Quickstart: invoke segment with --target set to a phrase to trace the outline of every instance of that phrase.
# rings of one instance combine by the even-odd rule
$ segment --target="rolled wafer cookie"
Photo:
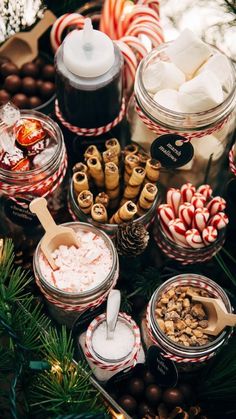
[[[100,160],[98,161],[102,161],[102,156],[101,154],[95,145],[93,145],[89,146],[85,151],[84,156],[84,158],[86,162],[89,158],[94,157],[96,157]]]
[[[138,152],[137,155],[139,158],[139,164],[144,167],[146,167],[146,164],[150,157],[149,156],[149,155],[143,152]]]
[[[88,170],[88,168],[84,163],[80,162],[77,163],[73,166],[72,171],[74,173],[79,172],[83,172],[87,174]]]
[[[160,169],[161,165],[160,162],[154,159],[148,159],[146,163],[146,168],[145,166],[146,172],[146,177],[148,182],[155,182],[158,180],[160,173]]]
[[[133,199],[137,197],[139,193],[146,174],[146,172],[144,168],[140,166],[133,168],[132,174],[129,179],[127,186],[125,188],[123,197],[126,199]]]
[[[87,163],[91,177],[93,178],[95,183],[97,187],[102,188],[104,187],[104,174],[101,163],[98,158],[99,157],[92,157],[87,160]]]
[[[116,154],[120,156],[121,151],[121,147],[120,144],[116,138],[110,138],[112,139],[108,139],[105,143],[106,148],[115,151]]]
[[[125,184],[127,184],[132,173],[134,167],[138,167],[140,163],[139,162],[139,158],[137,155],[133,154],[129,154],[127,155],[126,155],[124,163],[125,163],[124,180]]]
[[[112,224],[119,224],[127,222],[131,220],[137,212],[137,208],[135,204],[131,201],[127,201],[124,205],[120,207],[116,213],[112,216],[109,222]]]
[[[80,208],[85,214],[90,214],[93,203],[93,194],[88,190],[82,190],[84,191],[80,192],[77,198],[77,201]]]
[[[86,173],[82,172],[77,172],[73,174],[73,178],[72,179],[75,192],[78,194],[82,191],[87,190],[89,190],[89,186],[88,179]]]
[[[134,144],[130,144],[128,145],[124,148],[124,152],[125,156],[128,155],[133,154],[133,155],[138,153],[139,150],[138,145]]]
[[[137,214],[140,216],[144,214],[152,205],[155,199],[158,192],[157,186],[151,183],[147,183],[143,188],[140,195],[137,206]]]
[[[111,162],[112,162],[118,166],[119,164],[119,155],[111,148],[109,148],[109,149],[103,152],[103,160],[105,164]]]
[[[101,204],[94,204],[91,209],[91,215],[94,221],[106,223],[108,219],[107,212],[105,206]]]
[[[95,203],[102,204],[107,208],[109,204],[109,202],[110,200],[108,195],[104,192],[100,192],[96,197],[95,199]]]
[[[107,195],[108,195],[110,199],[114,199],[118,197],[120,192],[119,181],[119,170],[116,164],[112,162],[110,162],[105,164],[105,184]]]

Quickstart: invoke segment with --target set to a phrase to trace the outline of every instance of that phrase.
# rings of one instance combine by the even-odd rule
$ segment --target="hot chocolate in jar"
[[[175,41],[164,44],[150,52],[141,62],[136,74],[134,97],[130,103],[128,116],[131,127],[132,140],[142,145],[145,150],[149,151],[152,144],[151,153],[153,157],[159,159],[163,167],[160,180],[164,186],[180,187],[183,183],[190,182],[197,186],[203,183],[209,182],[215,190],[219,182],[218,176],[221,172],[224,159],[231,143],[235,118],[233,112],[235,105],[235,72],[229,59],[222,53],[215,48],[204,43],[188,29],[185,29]]]

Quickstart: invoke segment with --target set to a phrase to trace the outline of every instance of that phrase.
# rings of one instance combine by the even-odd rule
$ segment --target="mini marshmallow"
[[[175,65],[187,75],[191,75],[211,56],[212,52],[209,46],[207,45],[190,30],[186,28],[180,35],[166,50],[166,54]]]
[[[210,57],[208,61],[199,69],[198,74],[199,74],[204,71],[212,71],[214,74],[218,79],[224,89],[229,93],[230,85],[231,70],[229,60],[225,55],[218,53]]]
[[[157,91],[168,88],[177,90],[181,84],[185,83],[185,74],[172,63],[160,61],[158,61],[149,65],[146,69],[143,76],[143,80],[145,87],[149,93],[155,94]]]
[[[181,85],[179,90],[180,94],[179,100],[185,112],[201,112],[206,111],[215,107],[224,101],[223,92],[221,85],[219,81],[212,71],[206,70],[197,76]]]
[[[172,111],[179,112],[183,112],[180,101],[180,94],[178,91],[170,89],[165,89],[158,91],[153,98],[153,100],[163,107]]]

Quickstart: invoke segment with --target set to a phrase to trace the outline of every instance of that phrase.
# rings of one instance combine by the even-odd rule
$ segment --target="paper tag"
[[[194,152],[193,146],[192,146],[191,142],[187,141],[186,142],[186,138],[179,135],[171,134],[167,134],[161,136],[154,140],[151,146],[150,152],[153,159],[160,161],[161,165],[166,168],[177,168],[185,165],[192,160]]]
[[[11,199],[6,199],[5,202],[4,208],[6,216],[15,224],[19,225],[25,228],[30,228],[35,227],[40,225],[40,223],[36,215],[31,213],[29,209],[29,205],[31,201],[34,197],[23,198],[20,196],[15,196],[15,197],[19,203],[25,204],[28,206],[23,206],[19,204],[15,201]]]
[[[170,359],[166,358],[162,355],[163,350],[162,352],[157,346],[153,345],[148,349],[147,356],[147,364],[150,371],[155,377],[157,384],[161,386],[172,387],[176,385],[178,381],[178,373],[175,364]]]

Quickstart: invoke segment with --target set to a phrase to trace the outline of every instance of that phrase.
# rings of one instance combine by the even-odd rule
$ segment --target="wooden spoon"
[[[53,270],[59,269],[56,265],[52,256],[52,252],[56,249],[61,245],[79,247],[79,242],[74,230],[72,228],[63,226],[57,225],[56,224],[47,208],[47,202],[45,198],[37,198],[30,202],[29,207],[31,212],[36,214],[45,231],[45,234],[42,239],[41,244],[41,249],[43,253]]]
[[[107,339],[113,339],[114,332],[116,327],[117,320],[119,312],[121,299],[121,294],[119,290],[115,289],[111,290],[108,296],[107,303],[106,314],[107,334]]]
[[[0,51],[0,55],[6,56],[8,58],[15,64],[20,67],[25,63],[34,60],[38,55],[38,40],[43,33],[53,24],[56,19],[55,15],[51,11],[47,10],[44,15],[43,19],[38,22],[32,29],[31,31],[17,33],[11,37],[1,46]]]
[[[190,296],[192,296],[192,300],[201,303],[207,311],[208,319],[208,328],[204,329],[204,333],[211,335],[216,336],[227,326],[236,326],[236,314],[227,313],[222,307],[222,301],[218,299],[199,296],[194,294]]]

